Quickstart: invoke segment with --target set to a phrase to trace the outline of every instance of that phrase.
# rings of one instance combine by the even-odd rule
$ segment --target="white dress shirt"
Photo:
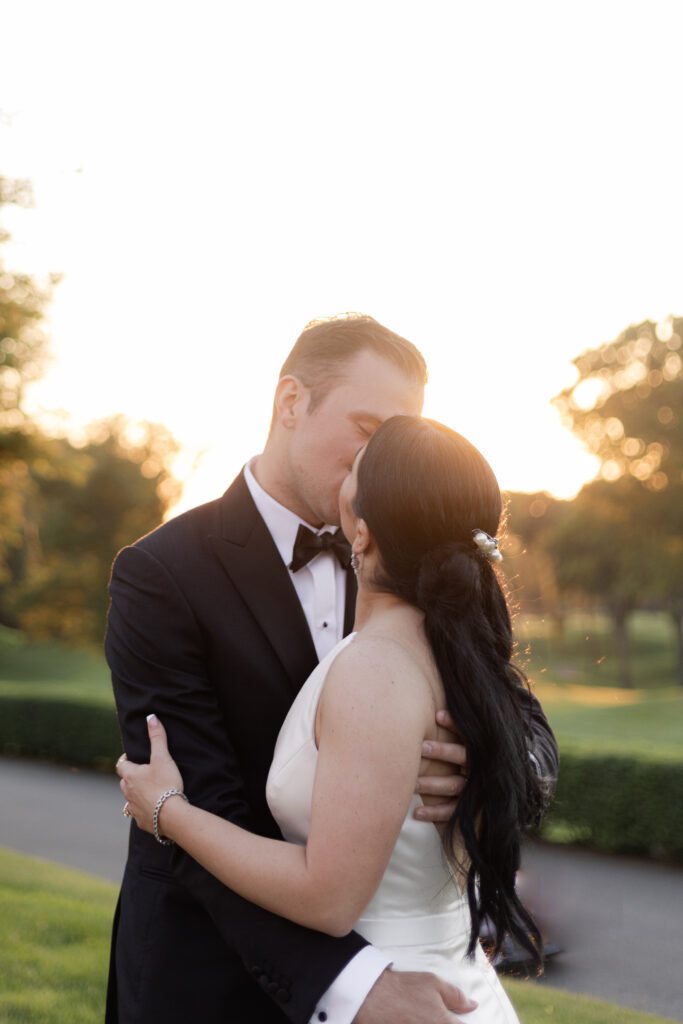
[[[346,582],[346,573],[332,551],[321,552],[295,573],[289,572],[306,618],[319,661],[343,638]],[[258,510],[265,523],[286,566],[291,562],[295,540],[300,525],[304,525],[318,534],[335,531],[336,527],[327,525],[316,529],[272,498],[257,482],[251,469],[254,459],[244,469],[245,481]]]
[[[323,658],[343,637],[346,582],[346,574],[335,555],[329,550],[318,554],[305,566],[290,575],[305,615],[319,660]],[[372,946],[365,946],[345,967],[320,999],[310,1020],[310,1024],[350,1024],[381,973],[392,963],[388,957]],[[286,566],[291,562],[296,534],[301,523],[319,534],[335,530],[334,526],[325,525],[317,530],[272,498],[255,479],[252,470],[253,458],[244,468],[245,481],[259,513],[264,521]]]

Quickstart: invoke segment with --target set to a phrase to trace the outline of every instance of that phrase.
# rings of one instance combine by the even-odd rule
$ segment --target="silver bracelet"
[[[153,814],[153,830],[155,839],[162,845],[173,845],[173,841],[160,835],[158,828],[158,820],[161,809],[166,800],[172,796],[177,795],[181,797],[188,803],[188,797],[180,790],[175,787],[164,792],[159,798],[156,803]]]

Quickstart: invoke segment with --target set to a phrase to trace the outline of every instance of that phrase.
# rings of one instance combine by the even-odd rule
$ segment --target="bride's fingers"
[[[122,781],[132,781],[142,766],[126,760],[119,763],[116,768],[117,773]]]
[[[149,714],[147,718],[148,733],[150,738],[151,751],[150,756],[150,762],[161,760],[170,759],[170,754],[168,748],[166,732],[162,724],[155,714]]]

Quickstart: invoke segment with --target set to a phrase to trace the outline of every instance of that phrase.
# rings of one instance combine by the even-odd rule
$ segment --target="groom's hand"
[[[467,751],[465,746],[458,742],[442,742],[429,740],[423,744],[423,759],[441,762],[439,774],[421,775],[417,780],[415,792],[430,799],[423,805],[416,808],[414,816],[420,820],[441,823],[448,822],[456,808],[458,798],[464,789],[467,781]],[[436,713],[437,724],[458,736],[457,729],[449,713],[443,709]]]
[[[386,969],[372,988],[354,1019],[353,1024],[456,1024],[459,1019],[452,1014],[465,1014],[475,1009],[478,1004],[464,995],[461,990],[426,972],[396,972]]]

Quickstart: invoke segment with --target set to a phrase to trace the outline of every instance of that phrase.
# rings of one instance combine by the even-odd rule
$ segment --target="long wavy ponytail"
[[[494,567],[473,541],[474,530],[497,534],[502,508],[499,486],[487,461],[464,437],[434,421],[400,415],[384,422],[373,435],[359,464],[354,511],[365,520],[377,543],[382,569],[374,584],[403,598],[424,611],[424,626],[444,687],[447,706],[468,751],[469,780],[442,837],[447,857],[457,863],[458,832],[466,849],[467,893],[472,922],[468,953],[474,952],[484,916],[492,923],[496,952],[508,932],[541,963],[541,939],[535,924],[515,893],[515,875],[519,866],[521,834],[526,825],[540,814],[543,804],[542,787],[528,756],[527,725],[531,702],[525,678],[511,663],[513,644],[511,623],[505,596]]]

